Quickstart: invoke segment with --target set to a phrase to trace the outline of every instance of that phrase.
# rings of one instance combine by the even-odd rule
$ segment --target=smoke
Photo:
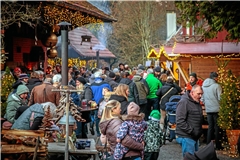
[[[101,27],[101,29],[96,32],[95,32],[91,30],[90,30],[104,46],[107,46],[107,39],[108,35],[112,32],[112,27],[111,23],[104,23],[103,27]],[[93,0],[86,0],[90,3],[102,11],[107,14],[110,14],[111,12],[109,5],[109,1],[103,0],[97,0],[99,1]]]

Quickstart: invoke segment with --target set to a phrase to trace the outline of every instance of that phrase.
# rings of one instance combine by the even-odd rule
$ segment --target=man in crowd
[[[199,147],[198,141],[202,133],[202,108],[200,104],[200,100],[203,94],[203,91],[200,85],[194,85],[191,91],[184,94],[181,99],[178,103],[177,105],[176,116],[176,132],[175,130],[176,136],[176,141],[181,145],[183,158],[188,151],[190,154],[194,154],[195,151],[198,151],[198,145]]]
[[[222,89],[220,85],[220,84],[217,83],[218,75],[216,72],[211,72],[210,75],[210,77],[204,80],[202,88],[203,88],[204,93],[202,99],[204,105],[206,110],[208,123],[207,144],[211,142],[211,141],[215,136],[216,149],[219,150],[224,148],[221,146],[220,137],[221,139],[219,132],[219,127],[217,123],[219,108],[220,110],[220,97],[222,93]],[[213,132],[214,134],[214,136],[213,137]]]
[[[148,110],[147,108],[148,113],[144,116],[149,116],[152,108],[151,108],[152,106],[154,110],[158,110],[160,109],[159,104],[159,99],[157,95],[156,94],[157,90],[162,87],[162,85],[160,81],[154,76],[153,70],[154,69],[150,68],[147,70],[147,74],[148,74],[146,78],[146,81],[148,85],[150,90],[149,89],[149,93],[147,97],[147,104]]]
[[[46,78],[42,84],[34,87],[32,90],[30,97],[30,99],[28,105],[30,106],[36,103],[40,103],[51,102],[55,104],[57,107],[59,104],[60,96],[60,92],[53,92],[52,89],[56,89],[57,88],[53,86],[52,82],[52,78],[48,77],[46,77]]]
[[[196,84],[202,86],[203,82],[203,80],[197,78],[197,74],[193,72],[193,74],[192,72],[189,76],[189,81],[186,85],[186,91],[189,91],[190,92],[192,88],[192,86],[194,86]]]

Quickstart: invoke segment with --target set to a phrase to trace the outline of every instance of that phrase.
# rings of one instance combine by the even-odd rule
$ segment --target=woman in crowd
[[[118,101],[114,100],[110,100],[106,105],[104,110],[102,116],[99,126],[102,134],[105,135],[110,146],[111,153],[112,155],[114,151],[117,143],[116,140],[116,134],[123,121],[119,118],[121,110],[121,105]],[[123,145],[129,148],[129,152],[125,154],[123,160],[132,160],[139,159],[141,156],[141,151],[143,151],[144,147],[142,143],[139,143],[129,137],[129,135],[128,135],[121,141],[122,145]],[[106,142],[101,142],[104,143]]]
[[[127,107],[129,103],[128,101],[129,87],[128,85],[124,84],[119,84],[116,89],[115,93],[110,96],[109,100],[116,100],[120,102],[121,106],[121,115],[126,114],[127,114]]]

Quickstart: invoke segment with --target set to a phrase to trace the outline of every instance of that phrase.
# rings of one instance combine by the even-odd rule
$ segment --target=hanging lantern
[[[52,33],[48,36],[46,37],[48,38],[43,38],[42,40],[42,44],[46,47],[52,47],[56,46],[58,39],[56,35],[57,34]]]
[[[53,58],[57,57],[57,53],[58,55],[56,48],[54,47],[55,48],[50,48],[47,52],[47,57],[49,58]]]

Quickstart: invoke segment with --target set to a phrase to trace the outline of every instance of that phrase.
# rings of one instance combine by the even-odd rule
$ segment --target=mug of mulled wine
[[[81,107],[83,108],[87,108],[88,103],[87,105],[88,102],[87,99],[83,99],[81,103]]]

